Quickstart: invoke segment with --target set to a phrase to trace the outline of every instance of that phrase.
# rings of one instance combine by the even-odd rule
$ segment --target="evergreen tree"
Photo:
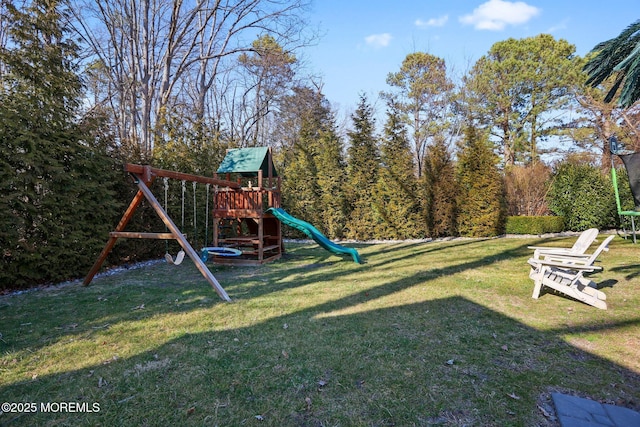
[[[58,2],[35,0],[23,11],[6,2],[7,16],[3,16],[10,42],[0,50],[0,61],[5,71],[0,89],[0,166],[3,181],[0,189],[0,201],[3,212],[0,229],[0,249],[3,255],[0,271],[0,289],[5,286],[24,287],[48,281],[57,281],[84,274],[104,243],[108,232],[105,228],[113,225],[115,167],[105,154],[108,149],[105,138],[96,133],[96,118],[87,117],[79,123],[81,88],[75,65],[78,50],[62,23],[67,21]]]
[[[455,236],[457,234],[456,199],[458,192],[455,168],[450,152],[443,139],[438,139],[426,149],[423,181],[424,185],[426,224],[428,233],[431,237]]]
[[[342,143],[335,130],[335,119],[326,99],[322,94],[309,88],[294,88],[294,95],[286,98],[283,107],[282,135],[286,143],[280,154],[281,174],[284,177],[282,187],[284,207],[293,215],[311,223],[331,238],[342,237],[346,218],[344,189],[345,171]]]
[[[378,225],[372,207],[374,203],[374,186],[378,176],[379,162],[379,152],[377,139],[374,134],[375,124],[372,108],[369,104],[366,95],[362,94],[356,111],[352,117],[354,129],[348,133],[350,144],[348,151],[348,165],[347,169],[348,181],[348,198],[351,209],[349,220],[347,226],[347,237],[362,240],[377,238]]]
[[[345,173],[345,162],[343,156],[344,148],[341,140],[337,135],[332,119],[330,127],[320,133],[318,142],[321,148],[315,160],[317,173],[317,180],[320,197],[320,229],[332,238],[343,238],[347,218],[347,205],[346,196],[344,191],[346,178]]]
[[[321,124],[313,118],[310,112],[304,112],[301,126],[295,142],[287,154],[286,168],[282,172],[283,177],[282,190],[283,203],[285,207],[292,215],[317,225],[319,221],[320,204],[319,197],[320,192],[317,181],[317,172],[315,159],[318,152],[316,143],[320,132],[318,128]]]
[[[499,159],[494,153],[486,137],[479,135],[476,129],[470,126],[466,130],[464,139],[458,154],[457,172],[459,191],[457,200],[458,212],[458,230],[461,236],[478,237],[486,237],[498,235],[504,233],[505,215],[505,205],[502,178],[497,167]]]
[[[417,199],[417,184],[414,171],[415,167],[406,128],[394,103],[390,100],[381,146],[381,164],[376,185],[374,201],[374,210],[380,222],[380,237],[391,239],[403,239],[424,237],[424,221],[421,221],[419,213],[419,203]]]
[[[406,56],[398,72],[388,74],[387,82],[392,88],[392,92],[383,92],[381,95],[388,100],[393,100],[398,108],[402,113],[401,117],[409,129],[416,161],[418,179],[422,177],[422,169],[426,147],[434,138],[446,132],[450,121],[450,110],[453,84],[447,75],[446,64],[443,59],[424,52],[413,52]]]
[[[541,34],[536,36],[517,40],[512,38],[495,43],[486,55],[482,56],[463,79],[464,87],[462,101],[459,105],[469,120],[474,120],[474,126],[490,129],[492,137],[500,143],[496,146],[503,155],[503,162],[507,168],[518,162],[535,162],[541,153],[539,144],[562,132],[569,117],[552,113],[566,108],[572,100],[569,92],[579,73],[578,61],[574,57],[575,47],[564,40],[556,40],[550,34]]]

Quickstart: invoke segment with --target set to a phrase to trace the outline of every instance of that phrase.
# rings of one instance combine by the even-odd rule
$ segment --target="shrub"
[[[506,234],[533,234],[556,233],[564,230],[564,218],[559,216],[508,216],[506,223]]]
[[[505,185],[508,214],[515,216],[521,215],[532,216],[538,216],[547,215],[549,211],[546,198],[549,187],[551,172],[550,168],[541,162],[536,162],[525,166],[513,166],[508,169],[505,174]]]
[[[616,208],[613,189],[610,177],[604,174],[597,168],[588,164],[579,164],[564,162],[558,167],[554,175],[549,194],[549,208],[554,214],[565,217],[565,228],[574,231],[581,231],[594,227],[603,229],[615,227],[617,223]]]

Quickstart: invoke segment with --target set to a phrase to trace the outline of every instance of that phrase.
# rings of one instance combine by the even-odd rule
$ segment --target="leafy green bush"
[[[621,209],[624,211],[633,211],[635,207],[634,199],[630,188],[628,175],[625,167],[618,167],[616,171]],[[618,219],[618,226],[627,229],[631,229],[633,225],[631,221],[632,217],[628,216],[620,216]]]
[[[560,232],[564,230],[564,218],[559,216],[508,216],[506,223],[506,234],[539,234]]]
[[[597,168],[588,164],[578,164],[566,162],[559,165],[554,175],[549,195],[549,208],[554,214],[564,217],[566,230],[581,231],[594,227],[601,229],[614,228],[617,223],[617,217],[615,199],[610,177],[604,174]]]

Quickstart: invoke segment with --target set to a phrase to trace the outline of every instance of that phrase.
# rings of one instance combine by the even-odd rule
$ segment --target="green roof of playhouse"
[[[257,176],[259,170],[262,170],[264,178],[269,175],[269,147],[256,147],[252,148],[247,148],[229,149],[226,154],[216,173],[239,173],[245,176]],[[272,164],[272,176],[278,176],[276,171]]]

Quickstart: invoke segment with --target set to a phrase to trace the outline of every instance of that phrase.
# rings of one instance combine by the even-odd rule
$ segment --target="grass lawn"
[[[356,245],[366,263],[362,265],[334,256],[313,244],[287,244],[287,255],[277,262],[258,267],[210,267],[234,302],[223,303],[188,259],[180,267],[162,263],[95,279],[88,288],[77,283],[0,297],[0,401],[27,404],[21,412],[0,413],[0,425],[21,426],[134,426],[556,426],[549,392],[560,391],[640,410],[640,247],[617,237],[599,260],[605,271],[592,276],[608,297],[609,310],[600,310],[552,293],[532,299],[533,282],[528,278],[529,245],[572,245],[575,237],[560,239],[512,238]]]

